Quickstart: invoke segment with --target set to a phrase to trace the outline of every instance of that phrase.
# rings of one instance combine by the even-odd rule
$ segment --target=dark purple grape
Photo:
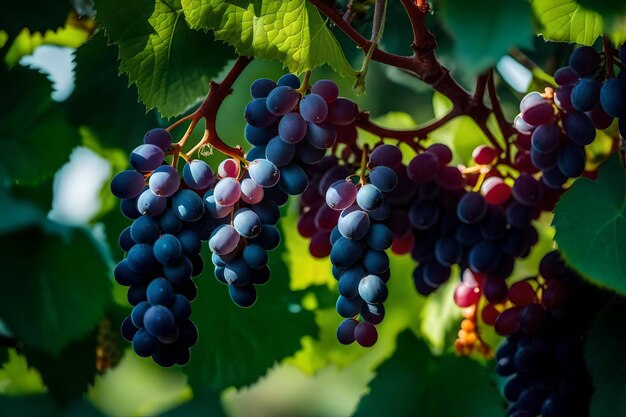
[[[143,140],[145,144],[149,144],[157,146],[165,152],[170,148],[172,138],[170,133],[166,129],[160,128],[155,128],[148,131],[145,135]]]
[[[573,87],[571,98],[571,102],[575,109],[583,112],[590,111],[597,104],[600,97],[600,92],[601,86],[599,82],[593,78],[583,78]]]
[[[327,103],[331,103],[337,99],[339,94],[339,89],[337,85],[334,81],[330,80],[318,80],[311,88],[311,92],[315,94],[319,95],[324,98]]]
[[[352,318],[347,318],[338,326],[337,333],[337,339],[341,344],[345,345],[349,345],[355,341],[355,329],[359,323]]]
[[[560,86],[570,86],[576,83],[579,78],[577,74],[568,66],[557,69],[554,75],[555,82]]]
[[[567,137],[579,145],[583,146],[592,143],[596,135],[595,127],[587,115],[581,112],[570,112],[565,114],[563,121],[563,124]]]
[[[354,122],[358,114],[358,107],[352,100],[345,98],[339,98],[328,104],[328,110],[327,121],[336,125],[348,125]]]
[[[276,87],[276,83],[273,80],[265,78],[261,78],[256,80],[251,84],[250,91],[251,96],[255,99],[258,98],[266,98],[272,90]]]
[[[626,115],[626,81],[614,78],[612,78],[605,81],[601,88],[600,97],[600,101],[603,109],[610,117],[618,118]]]
[[[278,120],[278,118],[268,110],[267,98],[258,98],[251,101],[246,107],[244,114],[247,123],[255,127],[262,128],[268,127]]]
[[[299,108],[301,116],[308,122],[313,123],[319,123],[323,122],[326,118],[328,114],[328,107],[327,103],[324,98],[319,95],[311,93],[307,95],[300,101]]]
[[[569,60],[569,66],[576,74],[582,77],[593,74],[597,69],[600,62],[600,55],[594,48],[587,46],[581,46],[573,51]]]
[[[278,116],[282,116],[292,111],[297,105],[301,95],[293,88],[286,86],[279,86],[270,92],[266,100],[267,110],[272,114]]]
[[[112,194],[116,197],[122,199],[132,199],[140,195],[144,189],[145,183],[145,179],[142,174],[134,170],[127,170],[119,173],[112,179],[110,186]]]

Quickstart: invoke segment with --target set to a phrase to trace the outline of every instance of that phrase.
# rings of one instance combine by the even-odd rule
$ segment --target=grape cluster
[[[336,305],[337,313],[346,319],[338,326],[337,337],[341,344],[350,344],[356,340],[361,346],[369,347],[375,344],[378,336],[375,326],[383,321],[385,313],[383,302],[387,299],[388,291],[386,284],[390,277],[390,265],[389,258],[385,251],[391,247],[393,240],[392,230],[383,223],[391,213],[390,204],[384,195],[396,189],[398,179],[392,167],[378,163],[377,155],[386,155],[388,145],[383,145],[375,150],[370,157],[368,176],[363,172],[360,177],[354,176],[337,180],[330,185],[325,196],[326,205],[339,213],[337,224],[332,230],[330,237],[331,246],[330,259],[333,266],[333,276],[338,280],[340,293]],[[367,147],[362,157],[366,157]],[[398,148],[390,147],[393,151]],[[361,320],[356,319],[360,314]]]
[[[587,283],[564,265],[557,252],[551,252],[544,257],[540,265],[540,277],[519,281],[510,288],[508,297],[513,306],[500,313],[495,322],[495,328],[501,334],[507,334],[507,339],[497,352],[497,371],[500,376],[509,378],[504,387],[504,395],[510,403],[508,416],[535,416],[540,414],[545,417],[576,416],[588,416],[590,398],[593,390],[590,377],[586,369],[583,357],[584,337],[595,314],[606,301],[605,296],[600,290]]]
[[[131,342],[135,352],[142,357],[152,356],[153,360],[161,366],[185,365],[190,357],[189,349],[197,341],[197,330],[191,319],[191,303],[196,295],[196,288],[191,278],[200,274],[203,269],[203,262],[200,256],[201,241],[207,239],[215,226],[214,222],[205,212],[201,195],[211,186],[213,177],[212,169],[204,161],[194,160],[186,164],[183,171],[183,182],[176,168],[164,164],[165,152],[171,147],[171,137],[168,131],[161,129],[152,129],[144,136],[144,143],[130,153],[130,164],[134,169],[121,172],[114,177],[111,183],[111,192],[121,200],[121,212],[134,222],[119,235],[119,246],[128,254],[115,268],[114,275],[117,282],[128,287],[128,301],[133,307],[131,315],[125,319],[122,325],[122,335]]]
[[[462,269],[469,268],[473,273],[485,275],[482,291],[489,300],[497,301],[506,295],[507,286],[504,280],[511,274],[515,258],[527,257],[531,247],[537,242],[537,233],[531,223],[539,214],[539,207],[543,200],[543,186],[530,175],[524,174],[517,178],[511,188],[500,176],[494,175],[484,180],[477,191],[465,191],[466,182],[458,168],[449,165],[453,156],[445,145],[433,145],[410,162],[407,171],[408,175],[418,186],[417,194],[408,208],[408,217],[414,232],[414,245],[411,254],[420,263],[414,273],[414,281],[417,291],[424,295],[428,295],[449,279],[451,265],[458,264]],[[492,163],[497,153],[492,148],[482,147],[475,152],[475,158],[480,165]]]
[[[569,105],[579,111],[587,113],[596,127],[601,130],[605,129],[612,123],[614,118],[620,118],[620,126],[624,127],[626,112],[626,75],[623,70],[615,78],[613,65],[606,61],[602,64],[602,57],[593,47],[583,46],[574,50],[569,59],[569,66],[559,69],[555,74],[555,79],[564,91],[564,94],[569,94]],[[622,63],[626,54],[626,46],[622,45],[619,55]],[[626,133],[622,128],[622,134]]]

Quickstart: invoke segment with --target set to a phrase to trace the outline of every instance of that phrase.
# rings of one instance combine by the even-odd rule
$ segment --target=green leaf
[[[604,20],[605,31],[613,41],[618,45],[626,41],[626,3],[621,0],[605,0],[601,1],[577,0],[580,5],[598,13]]]
[[[110,40],[118,45],[121,61],[120,70],[128,75],[130,83],[137,84],[139,97],[149,110],[155,107],[166,117],[176,116],[205,96],[209,88],[210,80],[219,74],[229,60],[234,58],[231,48],[214,40],[213,36],[192,30],[186,25],[180,0],[163,0],[154,2],[142,0],[101,0],[96,2],[97,19],[105,27]]]
[[[86,337],[70,344],[57,356],[35,349],[26,348],[24,352],[29,365],[37,369],[41,375],[42,379],[50,394],[57,403],[65,405],[80,399],[94,381],[96,373],[96,333],[92,332]]]
[[[600,15],[579,5],[576,1],[568,0],[531,0],[531,5],[538,24],[537,32],[547,40],[575,43],[586,45],[592,45],[598,37],[602,34],[603,28],[603,21]]]
[[[478,0],[470,2],[463,0],[446,0],[442,5],[442,16],[443,22],[449,32],[456,42],[455,53],[460,65],[467,71],[476,73],[487,68],[492,65],[512,47],[531,47],[533,35],[530,22],[531,13],[530,6],[526,0]]]
[[[64,0],[40,0],[36,1],[19,1],[11,3],[10,8],[8,4],[3,7],[0,16],[0,29],[6,31],[10,37],[17,35],[22,29],[27,27],[33,32],[43,32],[49,29],[55,29],[64,25],[66,19],[71,9],[71,2]]]
[[[146,112],[145,107],[137,102],[137,88],[133,85],[128,87],[126,78],[119,76],[117,65],[117,47],[106,44],[106,39],[103,32],[99,32],[91,39],[77,50],[75,56],[75,88],[72,94],[66,102],[68,117],[71,123],[82,126],[86,126],[94,132],[103,147],[119,147],[130,151],[140,143],[146,131],[157,125],[158,117],[155,111]]]
[[[253,383],[275,363],[292,354],[301,347],[300,339],[306,335],[317,335],[317,330],[312,313],[303,309],[300,305],[292,302],[289,287],[287,268],[283,260],[284,252],[284,243],[278,249],[270,252],[270,266],[272,277],[267,285],[257,287],[258,301],[252,308],[244,309],[236,306],[230,299],[227,287],[219,283],[213,276],[213,268],[208,265],[203,276],[198,279],[198,298],[193,304],[193,320],[198,327],[200,338],[193,351],[190,363],[183,369],[189,378],[189,383],[195,392],[203,392],[208,388],[218,391],[230,386],[239,387]]]
[[[355,417],[383,416],[388,415],[396,417],[437,417],[444,416],[467,417],[498,417],[504,414],[504,405],[502,399],[492,384],[486,369],[477,363],[466,357],[458,357],[452,354],[441,357],[433,357],[426,345],[408,330],[398,336],[396,351],[390,359],[381,365],[374,380],[370,384],[370,392],[360,401]]]
[[[567,262],[573,267],[596,284],[610,288],[622,294],[626,294],[626,258],[623,254],[626,247],[626,177],[623,165],[618,156],[614,155],[601,166],[597,180],[585,178],[579,179],[563,196],[556,207],[553,224],[556,229],[555,239]]]
[[[8,97],[19,97],[19,100],[0,100],[0,140],[3,144],[3,150],[0,156],[0,163],[8,175],[19,182],[36,182],[51,176],[66,160],[71,150],[80,143],[78,132],[68,123],[58,104],[50,99],[51,85],[44,75],[23,67],[15,67],[11,70],[0,69],[0,76],[3,80],[4,94]]]
[[[34,227],[0,236],[0,262],[3,266],[3,273],[0,282],[0,315],[16,338],[28,346],[56,355],[60,354],[67,344],[87,334],[102,317],[104,307],[110,297],[109,267],[90,233],[84,229],[63,227],[47,221],[42,228]]]
[[[586,340],[585,357],[588,369],[592,377],[594,389],[591,405],[590,417],[621,417],[626,409],[626,368],[623,358],[623,354],[626,349],[626,322],[624,318],[626,307],[623,303],[619,305],[612,305],[600,313],[592,325]]]
[[[226,417],[226,414],[222,407],[220,396],[216,393],[213,395],[204,394],[182,405],[157,416],[160,417],[177,417],[200,416],[200,415],[210,417]]]
[[[90,404],[85,401],[78,401],[74,403],[69,407],[61,409],[57,406],[49,395],[36,395],[8,396],[0,395],[0,409],[8,416],[34,416],[57,417],[104,417],[103,414],[96,409]]]
[[[304,0],[288,0],[284,1],[262,0],[259,13],[257,4],[251,4],[244,10],[221,0],[182,0],[186,18],[191,27],[214,31],[215,37],[234,46],[240,55],[251,56],[263,59],[278,59],[292,72],[298,74],[327,63],[343,76],[356,76],[355,72],[346,59],[336,39],[323,20],[316,8]]]

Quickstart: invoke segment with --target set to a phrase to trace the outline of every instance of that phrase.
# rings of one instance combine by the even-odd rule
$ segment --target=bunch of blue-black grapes
[[[585,337],[597,312],[606,305],[609,294],[585,281],[563,263],[558,252],[551,252],[542,259],[539,270],[541,276],[536,283],[536,293],[531,290],[525,307],[515,306],[503,312],[496,323],[504,322],[507,338],[497,351],[497,373],[502,377],[508,378],[504,386],[503,392],[510,405],[507,414],[511,417],[585,417],[589,416],[589,408],[593,387],[583,356]]]
[[[165,154],[171,147],[171,136],[166,129],[152,129],[145,135],[144,143],[130,153],[130,163],[133,169],[121,172],[114,177],[111,183],[111,192],[121,200],[121,212],[134,222],[119,236],[119,245],[128,255],[116,267],[114,273],[117,283],[128,287],[128,301],[133,307],[131,315],[125,319],[122,325],[122,334],[132,345],[135,352],[142,357],[152,356],[153,360],[161,366],[184,365],[190,358],[189,348],[197,341],[197,329],[190,319],[191,313],[190,301],[196,297],[196,288],[191,278],[200,274],[203,269],[203,262],[200,256],[201,241],[208,239],[217,224],[206,214],[201,196],[212,186],[213,172],[204,161],[194,160],[186,164],[183,170],[183,182],[176,168],[164,163]]]
[[[548,87],[544,93],[532,92],[525,96],[520,104],[520,112],[514,123],[519,132],[530,136],[530,142],[522,139],[521,143],[529,142],[528,149],[532,165],[542,172],[542,182],[552,189],[560,189],[568,179],[581,176],[585,169],[586,158],[585,147],[593,142],[596,136],[596,129],[602,130],[608,128],[615,118],[619,119],[619,129],[622,137],[626,136],[626,73],[622,69],[615,78],[615,68],[592,47],[584,46],[574,50],[570,57],[569,66],[561,68],[555,73],[555,81],[559,86],[556,92]],[[626,54],[626,47],[622,46],[620,50],[620,56],[622,61]]]
[[[389,258],[385,251],[391,247],[394,239],[391,229],[385,223],[391,212],[391,205],[385,195],[393,191],[398,185],[398,178],[393,168],[401,164],[401,154],[396,147],[389,145],[380,145],[369,155],[368,172],[364,163],[360,175],[353,175],[339,179],[331,184],[326,191],[325,200],[327,206],[338,213],[337,225],[330,232],[330,259],[333,266],[332,274],[338,280],[339,296],[336,305],[337,313],[346,319],[338,326],[337,337],[341,344],[351,344],[356,340],[361,346],[368,347],[374,345],[378,337],[375,326],[383,321],[385,314],[383,302],[387,299],[388,291],[386,284],[390,277],[390,265]],[[365,146],[362,157],[366,160],[368,150]]]

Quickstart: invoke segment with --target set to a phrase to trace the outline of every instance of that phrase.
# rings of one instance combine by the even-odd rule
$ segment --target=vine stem
[[[366,183],[365,175],[367,168],[367,158],[369,151],[369,146],[365,143],[362,148],[361,161],[359,178],[360,180],[360,184],[363,185]]]
[[[382,138],[389,138],[398,140],[408,145],[417,152],[422,149],[418,142],[420,139],[424,139],[433,131],[437,129],[456,117],[461,114],[460,110],[455,106],[446,115],[427,124],[416,129],[406,130],[397,130],[385,128],[376,124],[371,121],[367,112],[362,112],[357,116],[356,125],[360,128],[376,135]]]
[[[225,98],[232,93],[232,86],[253,58],[251,57],[240,56],[235,62],[221,83],[211,81],[208,95],[196,111],[171,125],[167,130],[170,131],[184,122],[192,120],[185,134],[176,147],[179,151],[184,146],[200,119],[204,118],[206,122],[205,131],[202,139],[186,154],[191,156],[202,147],[208,145],[226,155],[243,163],[247,166],[248,163],[243,156],[244,152],[240,146],[232,147],[223,142],[218,133],[216,125],[217,113]],[[175,148],[174,158],[177,163],[178,157],[178,153]]]
[[[603,38],[603,48],[605,55],[605,64],[607,72],[610,78],[614,77],[614,71],[613,64],[614,66],[613,52],[614,54],[613,48],[610,42],[605,35]]]

